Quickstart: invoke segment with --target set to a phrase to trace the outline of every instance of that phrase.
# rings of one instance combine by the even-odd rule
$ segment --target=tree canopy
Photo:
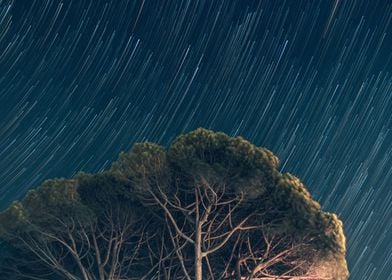
[[[342,223],[335,214],[323,211],[299,179],[291,174],[278,172],[279,159],[268,149],[257,147],[241,137],[231,137],[223,133],[200,128],[176,138],[168,148],[149,142],[135,144],[130,151],[121,154],[109,170],[96,174],[80,173],[73,178],[48,180],[36,189],[29,191],[24,199],[15,202],[6,210],[0,214],[0,235],[3,245],[1,273],[11,279],[195,279],[328,279],[343,280],[349,278],[345,257],[346,249]]]

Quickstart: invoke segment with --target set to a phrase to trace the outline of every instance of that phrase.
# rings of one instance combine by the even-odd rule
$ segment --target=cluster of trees
[[[96,174],[80,173],[72,179],[58,179],[45,181],[40,187],[30,191],[23,200],[14,202],[9,208],[0,214],[0,234],[2,250],[0,264],[0,273],[7,279],[82,279],[86,280],[153,279],[249,279],[326,279],[343,280],[349,278],[345,257],[345,239],[341,222],[335,214],[324,212],[299,180],[291,174],[282,174],[277,170],[278,160],[269,150],[255,146],[240,137],[233,138],[223,133],[202,129],[198,129],[174,139],[168,150],[153,143],[136,144],[129,152],[121,154],[110,170]]]

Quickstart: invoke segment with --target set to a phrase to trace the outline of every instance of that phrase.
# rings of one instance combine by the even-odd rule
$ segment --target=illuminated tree
[[[347,270],[345,256],[345,239],[341,223],[336,215],[322,211],[319,204],[313,200],[303,184],[291,174],[281,174],[277,169],[278,159],[267,149],[257,147],[240,137],[232,138],[223,133],[216,133],[202,128],[174,140],[167,152],[161,147],[150,143],[138,144],[128,153],[120,155],[119,160],[113,164],[112,171],[128,179],[131,183],[132,192],[161,222],[166,242],[165,247],[175,252],[171,258],[160,263],[161,270],[158,279],[222,279],[226,278],[243,279],[321,279],[347,279]]]
[[[240,137],[232,138],[223,133],[199,129],[176,138],[167,150],[153,143],[136,144],[129,152],[121,154],[110,170],[96,175],[81,174],[70,180],[51,180],[31,192],[20,202],[16,202],[0,215],[1,235],[5,243],[11,250],[4,263],[12,263],[12,257],[23,256],[21,264],[7,265],[8,274],[16,273],[22,278],[31,275],[40,279],[52,279],[44,273],[51,271],[66,279],[226,279],[323,279],[346,280],[348,275],[345,257],[345,240],[341,221],[333,214],[322,211],[319,204],[313,200],[301,181],[289,173],[283,174],[277,170],[278,160],[268,149],[257,147]],[[44,269],[38,270],[28,266],[31,262],[40,263]]]

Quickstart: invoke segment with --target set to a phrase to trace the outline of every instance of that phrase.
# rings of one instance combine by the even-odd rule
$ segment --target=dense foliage
[[[257,147],[240,137],[232,138],[223,133],[202,129],[197,129],[174,140],[168,149],[152,143],[137,143],[129,152],[121,154],[110,170],[97,174],[81,173],[69,180],[63,179],[48,180],[39,187],[29,192],[23,200],[14,202],[8,209],[0,214],[0,233],[3,245],[1,273],[9,279],[238,279],[333,279],[347,279],[348,275],[345,257],[345,239],[341,222],[335,214],[322,211],[319,204],[314,200],[299,179],[288,173],[283,174],[278,171],[278,159],[268,149]]]

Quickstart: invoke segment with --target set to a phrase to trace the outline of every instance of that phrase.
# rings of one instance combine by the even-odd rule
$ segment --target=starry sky
[[[293,173],[301,179],[325,209],[339,214],[345,225],[348,247],[347,256],[352,279],[392,280],[392,13],[392,0],[380,0],[162,0],[0,0],[0,209],[6,208],[12,200],[21,198],[31,188],[52,177],[72,177],[77,171],[98,172],[109,167],[120,151],[129,149],[135,142],[152,141],[166,146],[179,134],[200,127],[223,131],[233,136],[240,135],[273,151],[281,160],[280,171]]]

